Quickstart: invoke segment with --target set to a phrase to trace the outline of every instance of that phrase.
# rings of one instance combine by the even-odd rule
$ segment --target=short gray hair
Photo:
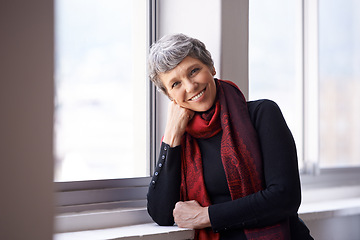
[[[159,77],[159,74],[167,72],[175,68],[182,60],[188,56],[198,59],[204,64],[211,68],[213,67],[213,61],[210,52],[206,49],[205,44],[197,39],[189,37],[183,34],[175,34],[171,35],[167,35],[163,37],[156,42],[151,46],[149,55],[148,60],[148,66],[149,76],[152,82],[156,85],[159,90],[168,95],[166,88],[163,84]]]

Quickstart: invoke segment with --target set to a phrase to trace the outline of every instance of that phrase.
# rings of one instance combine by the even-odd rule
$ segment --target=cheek
[[[170,99],[176,102],[177,104],[181,102],[182,98],[182,96],[181,92],[177,91],[172,91],[171,94],[169,94]]]

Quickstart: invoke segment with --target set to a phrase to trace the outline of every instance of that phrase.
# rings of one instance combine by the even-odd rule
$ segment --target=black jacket
[[[260,100],[247,103],[250,117],[258,135],[263,158],[264,177],[266,186],[264,190],[258,192],[236,200],[231,199],[220,155],[221,132],[217,135],[209,139],[197,139],[203,160],[204,181],[212,204],[209,208],[209,215],[213,231],[220,233],[221,239],[246,239],[242,229],[272,225],[282,220],[288,219],[292,238],[302,240],[312,239],[307,228],[299,218],[297,213],[301,200],[301,191],[295,142],[279,108],[275,103],[269,100]],[[179,201],[180,189],[180,178],[181,146],[170,148],[168,144],[162,143],[159,158],[154,175],[150,184],[148,194],[148,211],[153,220],[160,225],[173,225],[174,221],[172,213],[175,203]]]

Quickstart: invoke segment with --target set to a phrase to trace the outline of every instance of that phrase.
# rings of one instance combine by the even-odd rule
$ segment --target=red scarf
[[[198,201],[201,206],[205,207],[211,205],[210,200],[206,191],[203,175],[202,159],[199,147],[195,138],[209,138],[214,136],[222,130],[221,149],[221,157],[225,172],[231,196],[233,200],[246,196],[264,189],[264,183],[262,165],[262,158],[256,131],[253,126],[249,116],[246,100],[241,92],[235,84],[229,81],[215,80],[217,87],[217,97],[215,105],[212,109],[205,114],[196,113],[192,120],[188,125],[182,143],[182,151],[181,199],[183,201],[194,200]],[[265,239],[280,240],[290,239],[288,225],[284,223],[263,228],[249,229],[244,229],[247,239],[252,240],[261,240]],[[207,229],[196,230],[195,239],[206,240],[219,239],[219,234],[214,232],[209,228]]]

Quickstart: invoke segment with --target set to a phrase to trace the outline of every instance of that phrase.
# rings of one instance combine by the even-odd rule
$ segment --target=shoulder
[[[248,109],[250,118],[255,128],[258,128],[259,126],[280,125],[278,124],[282,125],[285,124],[286,126],[285,120],[281,111],[277,103],[271,100],[265,99],[260,99],[262,100],[251,101],[247,102]]]
[[[268,99],[260,99],[262,100],[248,101],[247,104],[249,113],[251,117],[258,115],[256,114],[267,113],[278,113],[282,111],[280,109],[276,102],[273,101]]]

